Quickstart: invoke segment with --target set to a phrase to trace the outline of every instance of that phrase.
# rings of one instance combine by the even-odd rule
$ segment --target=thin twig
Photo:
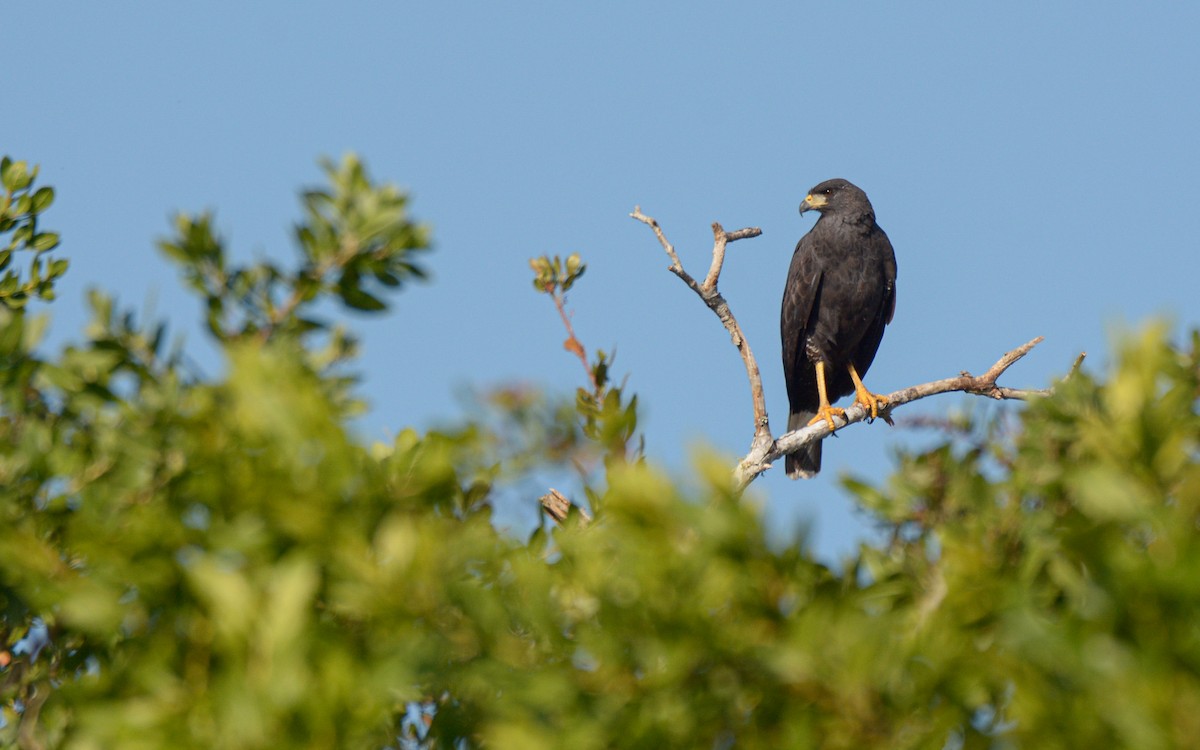
[[[1081,352],[1074,362],[1068,374],[1063,380],[1069,379],[1077,373],[1081,366],[1086,356],[1086,352]]]
[[[682,265],[673,246],[667,239],[657,221],[651,217],[646,216],[641,212],[640,206],[636,206],[631,216],[651,227],[660,243],[672,261],[672,265],[668,269],[680,276],[694,289],[698,289],[693,279],[683,271]]]
[[[772,441],[760,371],[750,346],[728,304],[718,290],[719,275],[723,265],[726,245],[730,242],[760,236],[762,230],[754,226],[727,233],[718,222],[713,224],[714,243],[712,263],[704,282],[700,284],[684,269],[674,248],[668,240],[657,221],[641,212],[640,207],[635,207],[631,217],[651,227],[672,262],[668,269],[686,283],[719,318],[731,337],[743,360],[750,386],[754,416],[754,439],[752,445],[757,448],[766,448]]]
[[[756,227],[746,228],[732,232],[726,232],[719,223],[713,222],[712,227],[714,238],[713,261],[702,285],[704,291],[715,291],[724,260],[726,246],[728,242],[732,242],[740,239],[751,238],[761,235],[761,229]]]
[[[580,360],[590,381],[594,393],[599,395],[600,389],[593,370],[588,361],[585,349],[575,334],[570,320],[570,316],[565,309],[565,296],[556,289],[550,292],[551,297],[566,329],[568,336],[563,345],[564,349],[574,353]]]

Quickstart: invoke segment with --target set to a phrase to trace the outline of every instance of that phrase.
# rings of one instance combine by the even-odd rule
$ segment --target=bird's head
[[[816,210],[823,214],[831,213],[849,216],[861,214],[873,214],[873,209],[865,193],[859,188],[845,179],[836,178],[822,182],[811,189],[800,205],[799,210],[801,214],[811,210]]]

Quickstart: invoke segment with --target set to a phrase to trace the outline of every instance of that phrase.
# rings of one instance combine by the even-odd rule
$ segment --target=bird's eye
[[[830,195],[834,192],[833,188],[825,188],[825,189],[821,191],[823,195],[829,196]]]

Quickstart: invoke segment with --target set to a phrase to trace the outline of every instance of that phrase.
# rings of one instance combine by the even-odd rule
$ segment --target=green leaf
[[[380,270],[373,273],[376,280],[377,280],[385,286],[393,288],[398,287],[401,283],[401,279],[394,274],[387,271]]]
[[[40,213],[46,210],[53,202],[55,195],[53,188],[49,187],[41,187],[33,194],[32,205],[32,209],[33,213]]]
[[[397,267],[408,275],[420,280],[426,280],[428,277],[428,273],[420,266],[413,263],[405,262],[397,263]]]
[[[31,243],[34,232],[32,224],[26,221],[15,228],[12,235],[12,247],[25,246]]]
[[[36,167],[31,171],[25,161],[16,161],[9,163],[0,175],[0,181],[8,192],[14,193],[25,189],[29,187],[37,170]]]
[[[372,312],[386,310],[386,303],[357,286],[347,286],[339,289],[339,295],[344,303],[349,307],[359,310]]]
[[[54,232],[43,232],[35,235],[31,244],[32,248],[39,252],[43,252],[53,249],[59,245],[59,234]]]

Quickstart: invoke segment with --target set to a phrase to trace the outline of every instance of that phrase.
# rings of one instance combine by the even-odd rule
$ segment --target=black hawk
[[[782,301],[781,328],[783,363],[789,401],[789,432],[824,419],[834,429],[834,415],[844,416],[844,410],[831,406],[831,402],[852,392],[875,418],[887,398],[868,391],[861,381],[876,355],[885,327],[894,316],[897,268],[891,242],[876,222],[873,208],[864,191],[844,179],[831,179],[813,187],[800,206],[800,213],[815,209],[821,214],[813,227],[796,245]],[[821,442],[815,442],[786,457],[786,473],[791,478],[812,478],[821,468]]]

